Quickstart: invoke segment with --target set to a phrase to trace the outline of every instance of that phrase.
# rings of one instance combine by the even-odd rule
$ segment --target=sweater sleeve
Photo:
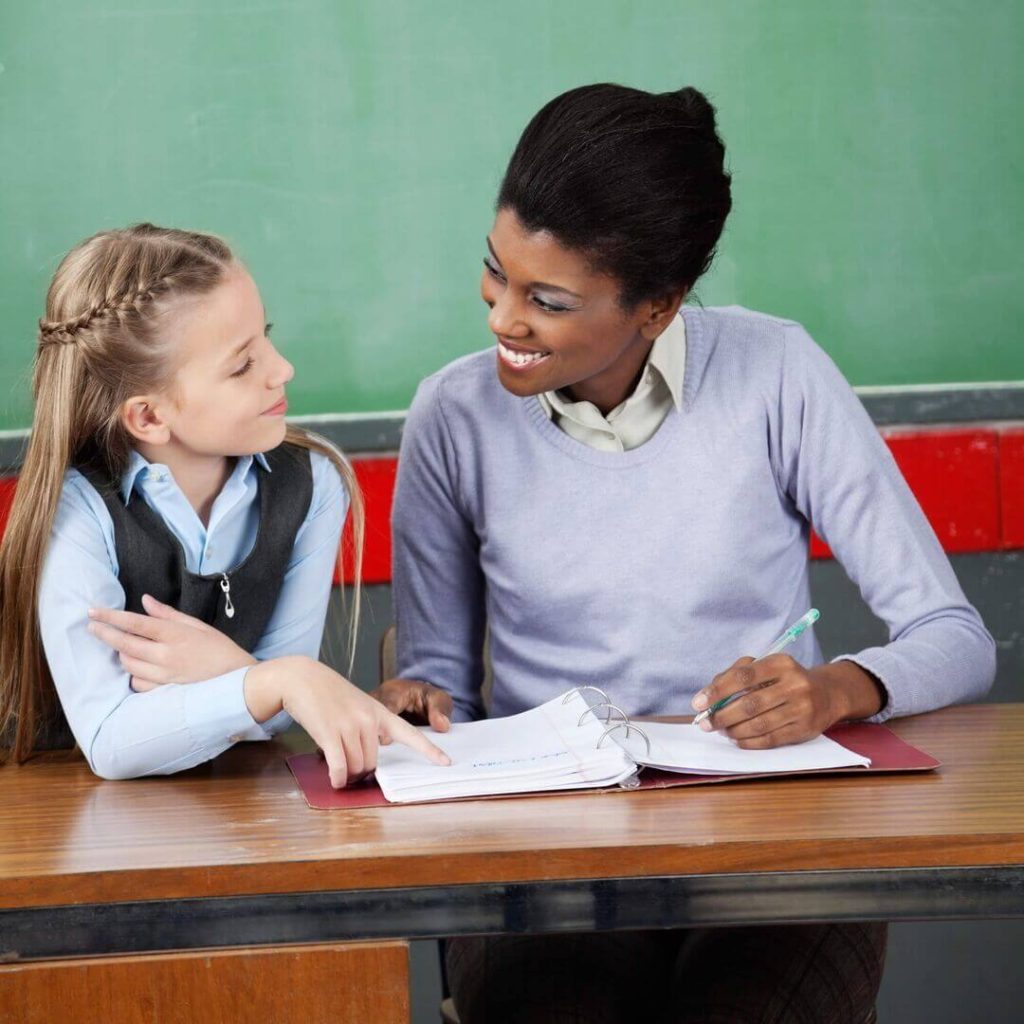
[[[400,677],[426,681],[451,693],[456,721],[482,717],[483,641],[485,624],[484,585],[480,567],[478,537],[460,494],[456,452],[442,406],[441,381],[435,377],[423,381],[411,406],[402,439],[392,519],[393,539],[393,593],[397,633],[397,663]]]
[[[989,691],[995,674],[995,644],[977,612],[965,597],[945,553],[879,433],[854,392],[830,359],[798,325],[786,325],[775,455],[782,489],[830,547],[874,614],[888,626],[889,644],[839,656],[860,665],[882,683],[889,699],[873,722],[982,698]]]

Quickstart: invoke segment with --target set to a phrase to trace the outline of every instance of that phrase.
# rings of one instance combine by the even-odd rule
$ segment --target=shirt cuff
[[[857,665],[869,673],[879,681],[886,694],[886,702],[884,707],[874,715],[862,720],[873,723],[881,723],[891,718],[910,713],[905,700],[901,700],[901,689],[894,684],[898,676],[898,669],[890,653],[885,648],[877,647],[867,649],[855,654],[844,654],[830,660],[833,664],[840,661],[849,661]]]
[[[295,722],[286,711],[282,711],[261,725],[268,737],[276,735],[290,728]]]
[[[188,731],[196,747],[211,747],[226,743],[231,744],[246,740],[267,740],[272,735],[263,724],[256,722],[249,711],[244,698],[244,681],[250,666],[245,666],[199,684],[186,684],[182,685],[184,720]]]
[[[486,718],[487,716],[482,703],[477,707],[469,703],[453,698],[453,706],[450,721],[454,722],[465,723],[476,721]]]

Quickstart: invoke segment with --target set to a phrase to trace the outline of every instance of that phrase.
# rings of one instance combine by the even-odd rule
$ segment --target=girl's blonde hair
[[[37,610],[39,580],[67,468],[87,460],[99,461],[114,480],[126,469],[133,441],[121,418],[121,407],[130,396],[169,389],[173,384],[175,347],[171,329],[179,309],[216,289],[236,262],[226,242],[212,235],[140,224],[128,228],[98,233],[69,252],[58,267],[47,294],[45,316],[39,323],[38,344],[33,367],[34,419],[0,554],[0,746],[10,748],[4,754],[20,762],[32,751],[40,726],[58,717],[58,701],[42,647]],[[349,632],[350,672],[358,622],[364,519],[361,493],[351,467],[329,441],[289,424],[285,441],[328,457],[343,478],[351,503],[355,597]]]

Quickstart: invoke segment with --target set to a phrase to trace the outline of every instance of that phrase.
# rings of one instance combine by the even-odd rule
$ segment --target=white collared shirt
[[[654,343],[641,378],[634,392],[605,416],[594,404],[586,401],[571,402],[556,390],[537,395],[539,402],[553,422],[568,435],[596,450],[622,452],[641,446],[653,437],[673,406],[681,410],[686,352],[685,326],[682,316],[678,314]]]

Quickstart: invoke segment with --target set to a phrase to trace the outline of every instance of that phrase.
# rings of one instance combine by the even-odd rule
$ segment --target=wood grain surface
[[[109,783],[95,778],[79,755],[50,753],[25,765],[0,768],[0,908],[114,901],[510,881],[758,871],[1024,863],[1024,705],[983,705],[952,708],[888,724],[900,735],[944,762],[936,773],[882,776],[817,776],[613,795],[588,794],[318,812],[307,808],[284,762],[296,744],[242,744],[203,767],[172,777]]]
[[[56,1020],[81,1024],[233,1024],[240,1021],[267,1021],[276,1024],[314,1024],[325,1020],[335,1024],[404,1024],[409,1020],[408,944],[398,942],[290,947],[164,955],[106,957],[0,967],[0,1024],[53,1024]]]

